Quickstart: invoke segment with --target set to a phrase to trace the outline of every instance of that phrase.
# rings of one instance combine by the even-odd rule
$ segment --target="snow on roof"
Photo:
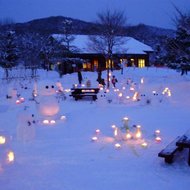
[[[131,37],[123,37],[122,41],[124,42],[119,46],[114,48],[113,51],[114,54],[146,54],[146,52],[152,52],[153,50],[151,47]],[[71,46],[77,47],[78,53],[94,54],[96,53],[100,53],[102,52],[97,52],[91,48],[89,46],[89,36],[87,35],[74,35],[75,39],[71,42]],[[60,34],[54,34],[53,37],[59,40],[60,39],[62,35]]]

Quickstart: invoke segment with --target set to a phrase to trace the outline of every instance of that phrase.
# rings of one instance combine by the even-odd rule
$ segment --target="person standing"
[[[114,74],[111,81],[114,87],[116,87],[116,83],[119,81],[117,79]]]
[[[82,74],[80,70],[78,70],[78,81],[80,85],[81,85],[83,78],[82,79]]]

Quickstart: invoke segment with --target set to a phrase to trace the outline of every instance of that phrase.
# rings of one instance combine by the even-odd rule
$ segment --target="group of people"
[[[104,87],[105,87],[106,84],[104,78],[102,78],[102,71],[98,71],[98,73],[97,82]],[[78,75],[78,82],[80,86],[83,80],[82,74],[80,70],[79,69],[77,73]],[[114,88],[115,86],[116,88],[116,83],[118,82],[117,77],[116,79],[115,75],[113,75],[111,81],[111,82]]]

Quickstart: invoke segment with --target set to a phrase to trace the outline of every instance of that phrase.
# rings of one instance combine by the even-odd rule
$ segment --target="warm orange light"
[[[14,152],[10,151],[9,151],[7,155],[7,158],[8,162],[13,162],[14,160]]]
[[[142,127],[139,125],[135,126],[137,127],[137,130],[135,135],[136,139],[140,139],[142,137],[142,133],[140,129]]]
[[[156,136],[155,141],[159,143],[159,141],[160,143],[162,139],[161,138],[161,137],[157,137]]]
[[[4,136],[0,136],[0,144],[5,144],[6,140],[6,139]]]
[[[132,136],[128,131],[126,134],[126,139],[128,140],[132,138]]]
[[[135,92],[132,98],[134,100],[132,101],[137,101],[138,99],[138,92]]]
[[[118,96],[121,97],[124,95],[121,93],[119,93]]]

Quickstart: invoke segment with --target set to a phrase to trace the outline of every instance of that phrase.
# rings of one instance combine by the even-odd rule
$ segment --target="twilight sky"
[[[190,11],[190,0],[0,0],[0,20],[6,18],[10,18],[17,22],[24,22],[29,21],[33,19],[46,17],[53,16],[60,16],[60,15],[69,17],[76,18],[87,21],[95,21],[97,12],[101,12],[107,9],[122,10],[126,15],[128,19],[128,23],[132,25],[140,23],[149,24],[147,25],[157,26],[165,28],[175,28],[171,20],[172,16],[175,13],[172,3],[185,12]]]

